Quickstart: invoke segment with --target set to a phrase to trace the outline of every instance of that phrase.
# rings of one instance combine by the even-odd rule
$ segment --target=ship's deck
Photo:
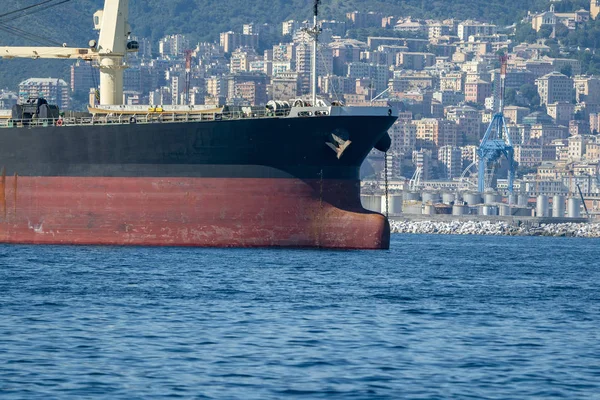
[[[136,124],[169,123],[199,122],[220,121],[248,119],[280,118],[289,116],[290,110],[273,112],[264,110],[266,111],[240,112],[198,113],[155,113],[123,114],[92,115],[84,117],[62,117],[58,119],[26,119],[18,120],[7,118],[0,118],[0,128],[29,127],[70,126],[77,126],[115,124]]]
[[[253,109],[249,108],[235,111],[191,112],[162,112],[142,111],[138,114],[133,114],[129,111],[120,113],[103,113],[89,114],[85,116],[67,116],[56,119],[0,119],[0,128],[67,126],[82,126],[97,125],[175,123],[244,120],[275,118],[303,118],[342,117],[397,117],[397,112],[390,108],[377,106],[373,107],[351,106],[295,106],[290,108],[276,109]]]

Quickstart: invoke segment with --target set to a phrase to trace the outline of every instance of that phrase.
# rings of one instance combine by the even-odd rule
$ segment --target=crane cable
[[[61,46],[62,44],[60,43],[42,36],[34,34],[30,32],[4,24],[0,23],[0,30],[27,40],[28,40],[42,44]]]
[[[100,103],[100,99],[99,84],[98,80],[96,79],[96,75],[95,73],[96,71],[91,61],[89,63],[91,70],[92,79],[94,91],[94,97],[98,103]]]
[[[46,0],[39,3],[34,4],[23,8],[11,11],[0,15],[0,19],[13,14],[23,13],[28,10],[46,5],[47,6],[38,9],[31,13],[24,14],[18,15],[12,18],[12,20],[26,16],[31,15],[37,12],[42,11],[71,1],[73,0],[63,0],[57,3],[53,4],[48,4],[58,0]]]
[[[62,0],[58,2],[54,2],[57,0],[45,0],[45,1],[16,10],[11,11],[0,15],[0,20],[8,16],[14,15],[11,19],[11,21],[22,17],[29,16],[56,6],[64,4],[73,0]],[[42,44],[47,44],[60,46],[62,44],[58,42],[22,29],[10,26],[5,23],[0,22],[0,30],[28,40]],[[25,11],[38,7],[37,9],[29,13],[25,13]]]

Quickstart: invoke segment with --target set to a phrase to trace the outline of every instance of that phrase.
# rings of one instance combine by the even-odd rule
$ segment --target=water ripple
[[[390,252],[344,252],[276,250],[0,246],[0,397],[10,399],[87,398],[126,399],[137,398],[264,399],[298,398],[369,399],[423,398],[428,399],[600,398],[600,303],[596,283],[600,281],[599,250],[587,240],[551,238],[452,237],[395,235]]]

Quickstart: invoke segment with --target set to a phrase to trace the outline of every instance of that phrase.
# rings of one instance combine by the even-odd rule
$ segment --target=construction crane
[[[410,181],[409,182],[409,190],[415,192],[421,189],[421,181],[423,172],[423,168],[422,166],[418,166],[415,171]]]
[[[499,110],[494,116],[485,133],[477,152],[479,159],[478,184],[478,190],[483,193],[489,187],[491,182],[487,182],[486,175],[489,166],[494,164],[503,156],[508,160],[508,193],[513,194],[515,172],[514,149],[506,124],[503,112],[504,110],[504,97],[507,66],[507,56],[501,57],[501,83],[499,99]]]
[[[471,174],[471,169],[477,165],[477,161],[474,161],[468,165],[462,173],[459,179],[460,186],[459,184],[459,186],[461,190],[467,190],[476,185],[473,181],[467,178],[467,174]]]
[[[579,184],[578,183],[576,184],[581,200],[583,205],[588,219],[592,218],[591,217],[589,211],[587,207],[583,193]]]
[[[94,21],[95,29],[100,31],[98,41],[90,40],[88,48],[56,47],[0,47],[0,58],[65,59],[78,59],[94,62],[96,67],[100,69],[100,99],[101,105],[123,105],[123,82],[124,70],[128,68],[125,59],[127,52],[137,52],[139,47],[137,42],[128,40],[131,30],[128,21],[128,0],[105,0],[104,9],[97,11],[94,15]]]

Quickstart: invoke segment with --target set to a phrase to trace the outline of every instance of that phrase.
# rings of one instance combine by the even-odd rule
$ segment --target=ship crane
[[[104,9],[97,11],[94,15],[94,21],[95,29],[100,31],[98,40],[90,40],[88,48],[56,47],[0,47],[0,58],[61,59],[79,59],[93,62],[100,70],[100,99],[101,105],[123,105],[123,81],[124,71],[127,67],[125,61],[126,53],[138,51],[138,44],[128,39],[131,31],[128,21],[128,0],[105,0]]]
[[[501,84],[499,112],[495,114],[485,133],[477,152],[479,157],[478,188],[479,192],[483,192],[490,186],[486,180],[486,171],[490,165],[495,163],[503,156],[508,160],[508,193],[513,194],[515,172],[514,149],[506,124],[503,112],[504,108],[504,94],[507,66],[507,59],[505,56],[501,58],[502,63],[501,68]]]

